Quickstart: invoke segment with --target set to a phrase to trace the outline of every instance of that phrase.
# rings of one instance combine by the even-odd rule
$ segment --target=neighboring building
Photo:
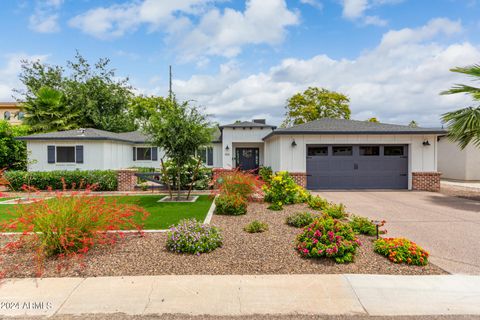
[[[212,144],[200,153],[205,164],[210,167],[227,169],[238,168],[250,170],[269,165],[275,171],[289,171],[297,182],[311,189],[402,189],[435,190],[439,188],[440,175],[437,171],[437,136],[446,134],[443,129],[429,129],[351,120],[323,119],[288,128],[278,129],[274,126],[266,124],[264,119],[249,121],[219,126],[219,135],[213,139]],[[31,154],[31,160],[36,160],[35,164],[30,165],[29,170],[47,171],[62,169],[117,169],[137,166],[158,167],[162,152],[148,146],[146,137],[138,132],[117,134],[93,129],[86,129],[33,135],[19,138],[27,141],[27,147]]]
[[[21,124],[24,117],[24,113],[21,110],[17,102],[0,102],[0,119],[3,120],[7,121],[11,124],[14,125]]]
[[[443,178],[458,180],[480,180],[480,148],[472,144],[467,145],[465,149],[461,150],[457,143],[452,142],[445,136],[439,138],[438,147],[439,158],[438,163],[438,168],[441,173]]]

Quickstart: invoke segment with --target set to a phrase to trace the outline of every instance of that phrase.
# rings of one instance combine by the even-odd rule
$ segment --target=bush
[[[96,184],[95,191],[117,191],[117,173],[113,170],[100,170],[82,171],[76,170],[74,171],[60,171],[38,172],[14,171],[6,171],[5,176],[9,181],[13,189],[17,191],[21,190],[23,185],[27,185],[33,187],[38,190],[47,190],[51,188],[54,190],[63,190],[66,188],[88,188],[88,187]],[[64,183],[61,181],[63,177]]]
[[[0,120],[0,169],[7,168],[14,170],[26,170],[27,166],[27,150],[25,141],[14,140],[16,137],[29,134],[29,126],[21,125],[14,126],[4,120]]]
[[[184,167],[180,168],[180,180],[181,184],[180,186],[182,190],[189,189],[191,183],[194,175],[195,170],[198,164],[198,159],[193,157],[192,157]],[[205,190],[209,188],[209,184],[212,178],[212,171],[210,168],[206,168],[204,165],[200,165],[195,181],[193,185],[193,189],[198,190]],[[170,160],[164,162],[165,168],[167,175],[168,181],[171,181],[173,189],[177,189],[177,183],[178,167],[175,161]]]
[[[246,214],[247,210],[247,203],[244,198],[237,194],[222,194],[217,197],[215,201],[216,207],[216,214],[235,215],[241,215]]]
[[[356,233],[371,236],[376,236],[376,226],[372,221],[367,218],[353,215],[351,221],[349,222],[352,228]],[[387,232],[384,230],[379,230],[379,234],[383,234]],[[381,221],[383,222],[378,226],[380,227],[384,225],[385,221]]]
[[[201,223],[194,219],[183,219],[175,226],[171,227],[167,234],[167,249],[174,252],[181,253],[187,253],[200,255],[202,253],[211,252],[222,245],[222,237],[219,229],[213,226]]]
[[[303,188],[296,184],[293,178],[286,171],[282,171],[271,177],[272,178],[269,186],[264,185],[263,189],[265,193],[265,201],[272,203],[281,208],[284,204],[288,204],[303,203],[308,199],[309,195],[307,191]]]
[[[374,242],[374,251],[384,256],[388,257],[388,259],[395,263],[406,263],[412,265],[416,265],[423,266],[428,264],[428,259],[429,253],[415,243],[407,239],[403,238],[387,238],[383,239],[379,239]]]
[[[316,219],[308,226],[304,230],[297,238],[297,249],[302,256],[309,258],[320,258],[325,257],[334,259],[338,263],[347,263],[353,261],[356,250],[360,243],[350,226],[335,219],[326,218]]]
[[[247,199],[256,192],[258,191],[262,184],[259,180],[258,176],[252,174],[248,172],[244,172],[239,170],[236,170],[224,175],[216,181],[219,185],[219,190],[221,194],[238,195],[246,199]]]
[[[123,233],[107,232],[113,230],[142,230],[142,225],[134,221],[140,215],[146,218],[149,212],[135,205],[120,204],[110,198],[92,195],[88,191],[68,195],[57,193],[53,199],[38,199],[31,204],[17,205],[12,213],[13,218],[0,225],[0,231],[24,231],[18,239],[7,244],[8,248],[24,247],[32,251],[35,255],[34,263],[38,267],[37,274],[41,274],[43,270],[43,263],[45,258],[55,256],[65,258],[84,255],[93,247],[97,245],[113,245]]]
[[[299,212],[294,214],[290,215],[286,218],[286,224],[297,228],[301,228],[306,226],[310,224],[314,221],[315,217],[316,216],[308,212]]]
[[[342,204],[334,204],[332,203],[322,210],[322,211],[324,214],[329,216],[334,219],[342,219],[349,215],[346,213],[345,206]]]
[[[328,207],[329,204],[327,200],[322,198],[318,196],[311,196],[307,199],[307,203],[310,208],[316,210],[322,210],[327,207]]]
[[[272,171],[271,167],[261,167],[259,170],[259,175],[264,182],[268,184],[269,184],[273,175],[273,171]]]
[[[268,230],[268,224],[257,220],[255,220],[253,221],[244,227],[244,231],[245,231],[249,233],[260,233],[264,232]]]

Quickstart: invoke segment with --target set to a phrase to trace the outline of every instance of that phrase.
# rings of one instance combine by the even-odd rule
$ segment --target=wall
[[[8,122],[12,125],[17,125],[22,123],[22,121],[18,119],[19,118],[14,115],[21,110],[17,107],[12,105],[13,106],[7,105],[0,105],[0,120],[4,120],[4,113],[7,111],[9,111],[11,115],[11,117],[9,121]]]
[[[281,144],[281,140],[278,136],[274,136],[270,138],[265,142],[265,166],[267,166],[271,167],[274,172],[282,170],[281,169],[280,162],[281,148],[280,150]]]
[[[446,137],[442,137],[438,144],[439,146],[438,151],[439,155],[438,164],[439,171],[442,172],[442,178],[461,180],[480,180],[480,148],[473,146],[475,145],[469,144],[463,151],[459,148],[458,144],[450,141]]]
[[[222,168],[223,166],[222,161],[223,163],[223,154],[222,143],[214,143],[212,144],[213,150],[213,167],[216,168]]]

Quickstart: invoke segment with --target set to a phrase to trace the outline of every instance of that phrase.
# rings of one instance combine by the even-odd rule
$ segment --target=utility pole
[[[169,99],[172,100],[172,94],[173,96],[172,87],[172,67],[170,64],[169,69]]]

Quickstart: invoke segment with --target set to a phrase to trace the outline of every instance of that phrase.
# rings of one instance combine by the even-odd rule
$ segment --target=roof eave
[[[135,141],[117,138],[97,137],[30,137],[26,136],[24,137],[17,137],[13,138],[16,140],[25,141],[53,141],[57,140],[64,141],[79,141],[77,140],[86,141],[112,141],[123,142],[133,144],[142,144],[149,143],[146,141]]]
[[[357,135],[361,134],[370,135],[417,135],[428,134],[443,135],[448,132],[445,130],[434,130],[412,131],[400,131],[396,132],[388,131],[309,131],[294,130],[290,131],[273,131],[263,138],[264,141],[274,135],[293,135],[297,134],[306,135],[339,135],[337,134],[346,135],[354,134]]]

